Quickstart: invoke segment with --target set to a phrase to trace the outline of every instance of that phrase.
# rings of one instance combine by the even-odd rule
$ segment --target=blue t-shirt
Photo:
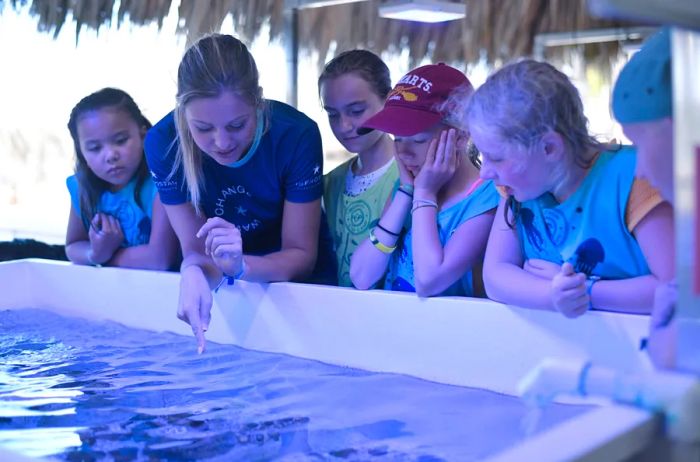
[[[151,232],[152,206],[157,191],[151,178],[146,178],[143,183],[139,192],[139,205],[135,200],[134,191],[136,184],[136,179],[134,178],[118,192],[104,191],[97,206],[97,211],[113,216],[119,220],[125,238],[120,247],[128,247],[146,244],[149,242]],[[71,175],[65,181],[70,194],[73,207],[82,219],[84,227],[88,231],[90,217],[82,217],[79,195],[79,185],[76,175]]]
[[[312,202],[322,196],[323,156],[320,133],[315,121],[285,103],[267,100],[267,126],[257,149],[244,164],[236,167],[222,166],[206,154],[202,157],[202,167],[204,180],[199,203],[206,217],[220,217],[236,225],[241,230],[244,254],[263,255],[277,251],[281,248],[282,217],[285,200],[298,203]],[[163,203],[167,205],[176,205],[190,201],[182,167],[168,180],[178,147],[174,116],[172,111],[148,131],[144,145],[148,164]],[[323,218],[315,281],[329,282],[335,280],[335,273],[330,236]]]

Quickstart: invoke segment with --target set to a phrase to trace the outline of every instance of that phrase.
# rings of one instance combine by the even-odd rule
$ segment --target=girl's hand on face
[[[429,196],[437,196],[438,191],[449,181],[452,179],[459,165],[459,161],[456,147],[457,135],[456,129],[452,129],[442,131],[438,139],[431,140],[424,163],[415,179],[415,191],[422,190]]]
[[[398,154],[394,154],[397,165],[399,171],[399,175],[400,183],[406,185],[414,185],[414,177],[412,173],[408,170]]]
[[[211,309],[213,300],[210,288],[206,278],[200,267],[195,265],[184,267],[181,272],[180,290],[177,317],[190,325],[197,342],[199,355],[205,350],[205,338],[204,334],[208,329],[211,317]]]
[[[113,216],[101,213],[97,213],[92,219],[88,233],[89,240],[91,245],[90,258],[91,262],[97,264],[102,264],[108,261],[120,246],[124,240],[124,235],[119,220]]]
[[[527,272],[535,276],[548,280],[552,280],[560,272],[561,268],[560,266],[550,261],[539,259],[528,259],[522,268]]]
[[[208,219],[206,223],[199,229],[196,235],[198,238],[205,237],[205,253],[211,256],[216,265],[225,273],[232,275],[239,274],[242,268],[243,262],[242,237],[238,228],[233,224],[219,217]]]
[[[554,308],[569,318],[575,318],[584,314],[588,309],[590,305],[590,298],[586,290],[586,275],[582,273],[575,273],[573,267],[570,263],[566,262],[561,266],[560,271],[552,278],[551,293]]]

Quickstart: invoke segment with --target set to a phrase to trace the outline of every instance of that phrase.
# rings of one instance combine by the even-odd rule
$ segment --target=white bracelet
[[[438,206],[437,202],[432,200],[424,199],[413,199],[413,201],[412,201],[414,206],[417,205],[422,204],[436,207],[437,208]]]
[[[412,202],[412,206],[411,213],[413,213],[418,209],[425,207],[433,207],[438,210],[438,206],[437,202],[431,200],[423,199],[414,199]]]

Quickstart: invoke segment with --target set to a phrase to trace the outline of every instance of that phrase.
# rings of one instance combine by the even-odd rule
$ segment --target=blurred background
[[[71,108],[84,96],[106,86],[119,87],[131,94],[153,124],[174,107],[177,65],[187,45],[206,32],[217,31],[234,34],[247,43],[256,59],[266,97],[289,102],[316,120],[322,130],[326,173],[349,156],[332,135],[318,97],[316,81],[324,63],[341,51],[359,47],[378,52],[391,68],[393,83],[411,68],[429,62],[445,62],[465,71],[474,85],[478,87],[492,70],[518,57],[531,56],[550,61],[572,78],[582,95],[592,132],[604,139],[621,138],[620,128],[612,121],[609,108],[610,89],[618,71],[643,38],[656,29],[635,23],[604,20],[590,16],[585,0],[475,0],[444,2],[433,0],[392,1],[302,0],[24,0],[0,1],[0,220],[0,241],[30,238],[53,244],[63,243],[70,205],[64,179],[72,173],[74,152],[66,125]],[[412,7],[419,8],[416,17],[406,12]],[[450,21],[436,14],[449,13]],[[421,22],[432,18],[439,22]]]

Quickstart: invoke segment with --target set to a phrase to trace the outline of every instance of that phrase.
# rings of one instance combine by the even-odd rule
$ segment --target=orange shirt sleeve
[[[625,215],[625,221],[629,231],[632,232],[639,223],[652,209],[664,201],[660,194],[647,180],[635,177],[627,204]]]

